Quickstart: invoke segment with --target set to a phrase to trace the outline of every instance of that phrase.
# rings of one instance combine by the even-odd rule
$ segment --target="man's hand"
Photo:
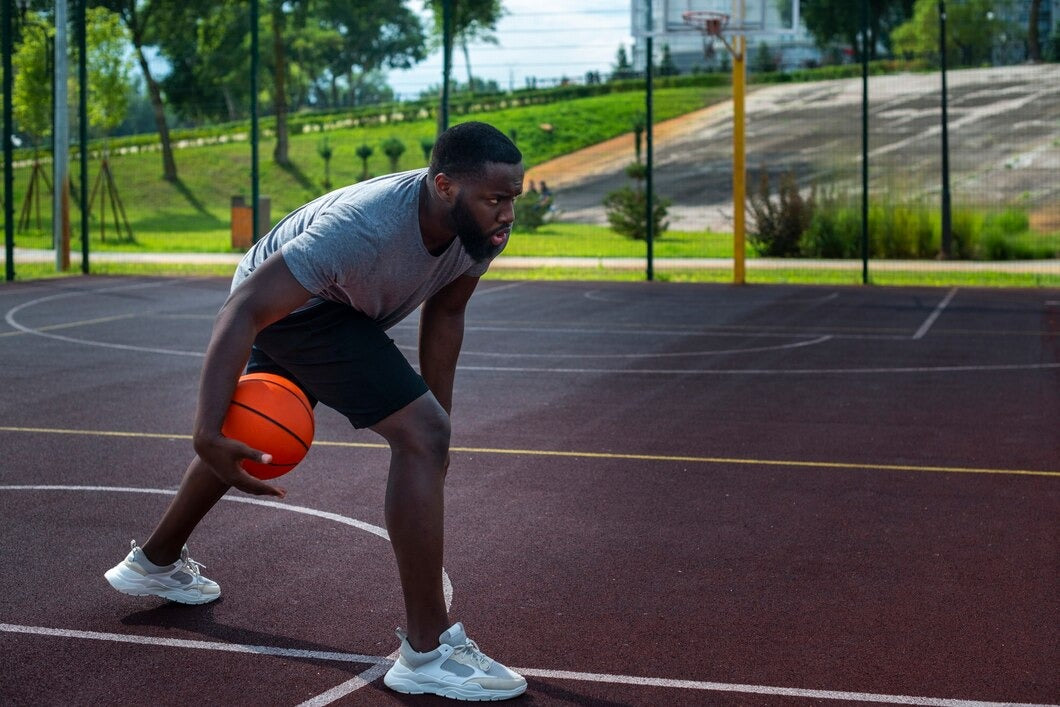
[[[209,467],[222,483],[236,488],[244,492],[254,495],[282,498],[287,494],[284,488],[270,485],[248,473],[239,463],[245,459],[268,464],[271,460],[271,455],[260,452],[239,441],[219,435],[207,440],[196,440],[194,445],[196,453]]]

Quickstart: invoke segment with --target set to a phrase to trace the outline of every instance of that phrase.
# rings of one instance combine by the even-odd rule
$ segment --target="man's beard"
[[[495,247],[490,241],[491,235],[483,230],[477,223],[462,196],[458,196],[453,206],[449,212],[449,219],[464,249],[475,262],[483,262],[495,254]]]

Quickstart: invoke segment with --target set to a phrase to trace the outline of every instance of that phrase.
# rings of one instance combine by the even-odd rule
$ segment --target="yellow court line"
[[[468,447],[451,447],[450,452],[529,456],[667,462],[808,468],[895,471],[935,473],[952,473],[1060,477],[1060,471],[909,465],[762,459],[598,452]],[[175,439],[190,440],[192,435],[119,431],[0,426],[0,432],[30,433],[154,439]],[[388,449],[387,444],[317,440],[312,443],[317,446],[374,449]]]

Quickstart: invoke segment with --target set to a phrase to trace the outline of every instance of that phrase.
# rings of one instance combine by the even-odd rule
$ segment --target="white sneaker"
[[[142,563],[147,561],[142,549],[132,540],[130,553],[123,561],[105,573],[105,578],[117,591],[136,596],[156,596],[184,604],[204,604],[220,597],[220,588],[218,584],[202,576],[200,570],[205,566],[189,558],[187,546],[183,547],[179,561],[157,572],[150,572]]]
[[[504,700],[518,696],[526,690],[527,684],[524,678],[482,653],[475,642],[467,638],[462,623],[456,623],[439,637],[440,647],[427,653],[419,653],[411,648],[405,632],[398,628],[397,634],[401,641],[399,658],[385,676],[384,683],[397,692],[408,694],[428,693],[461,700],[484,701]]]

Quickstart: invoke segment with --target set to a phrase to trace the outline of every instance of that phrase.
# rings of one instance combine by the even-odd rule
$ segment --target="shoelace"
[[[186,549],[184,549],[181,554],[181,558],[182,568],[185,569],[195,577],[201,577],[201,569],[205,569],[205,565],[190,558]]]
[[[493,661],[483,653],[472,639],[465,638],[465,644],[454,646],[454,653],[465,655],[469,657],[483,672],[488,671]]]

